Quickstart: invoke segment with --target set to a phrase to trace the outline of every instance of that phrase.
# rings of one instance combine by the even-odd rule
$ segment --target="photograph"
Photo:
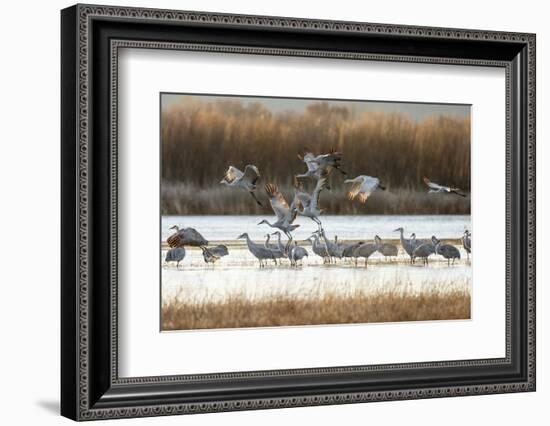
[[[161,331],[441,320],[469,320],[471,316],[472,272],[471,147],[470,105],[453,104],[176,93],[160,93],[160,221]]]
[[[28,173],[34,192],[22,191],[19,184],[7,186],[30,200],[28,208],[13,202],[14,219],[4,221],[16,238],[8,250],[16,256],[13,283],[18,283],[30,266],[57,272],[61,291],[53,291],[42,283],[11,287],[30,290],[33,314],[60,307],[52,324],[58,337],[36,332],[36,315],[20,316],[19,294],[4,298],[17,310],[7,316],[30,321],[35,339],[21,339],[21,326],[11,327],[30,354],[44,341],[58,343],[40,366],[50,377],[38,382],[36,407],[78,421],[211,414],[205,417],[240,416],[276,424],[279,409],[324,406],[322,416],[343,419],[364,408],[387,421],[389,413],[402,413],[388,423],[419,418],[428,426],[425,403],[433,404],[435,422],[455,411],[467,415],[494,405],[499,422],[520,421],[541,404],[536,340],[538,295],[536,289],[537,189],[546,188],[536,177],[537,91],[537,65],[543,63],[537,50],[549,36],[542,15],[527,6],[506,14],[461,7],[450,15],[435,7],[408,7],[381,5],[351,10],[310,8],[213,6],[200,10],[162,9],[173,5],[62,5],[54,23],[43,10],[35,26],[56,45],[51,54],[41,43],[37,56],[60,57],[44,84],[26,83],[34,93],[60,90],[59,107],[38,113],[30,127],[28,114],[14,114],[22,123],[10,140],[19,140],[23,129],[60,135],[60,149],[50,149],[41,136],[33,151],[25,144],[7,144],[22,150],[25,172],[34,160],[54,171],[58,202]],[[22,224],[33,227],[41,205],[51,206],[59,248],[57,262],[40,255],[33,260],[14,249],[21,240]],[[29,96],[21,96],[21,84],[12,84],[17,105],[27,107]],[[32,411],[15,403],[15,417]],[[471,423],[475,416],[458,417],[456,424]],[[45,382],[54,392],[41,395]]]

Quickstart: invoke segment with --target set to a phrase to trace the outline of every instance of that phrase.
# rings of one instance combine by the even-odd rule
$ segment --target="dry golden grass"
[[[387,322],[435,320],[470,319],[470,293],[467,289],[447,290],[434,289],[424,292],[411,294],[400,291],[382,291],[374,294],[357,291],[347,294],[325,293],[317,297],[299,298],[287,296],[277,296],[265,299],[252,300],[240,295],[234,296],[222,301],[209,300],[195,303],[182,301],[175,298],[164,303],[162,307],[162,330],[174,330],[255,327],[328,324]]]
[[[406,115],[395,113],[365,112],[357,115],[350,108],[325,102],[312,103],[304,112],[272,112],[259,103],[246,105],[236,100],[229,100],[206,103],[199,102],[174,103],[161,112],[163,214],[185,214],[186,210],[202,214],[251,214],[258,210],[247,194],[225,189],[224,195],[230,202],[223,213],[206,203],[189,198],[164,200],[172,190],[164,186],[183,187],[177,191],[201,189],[218,191],[218,184],[229,164],[242,168],[249,163],[258,165],[261,175],[260,186],[270,181],[282,188],[291,188],[293,174],[305,172],[305,165],[295,156],[307,147],[317,153],[326,152],[333,147],[343,152],[343,168],[352,176],[366,174],[378,177],[395,194],[404,189],[403,197],[380,196],[381,211],[388,211],[388,206],[402,214],[422,213],[428,204],[415,201],[406,195],[426,190],[421,178],[426,175],[436,182],[458,187],[468,192],[470,185],[470,120],[448,115],[439,115],[416,121]],[[335,173],[330,182],[335,194],[344,194],[343,177]],[[462,204],[462,207],[451,207],[449,212],[458,213],[469,207],[469,201],[451,199],[448,203]],[[346,211],[362,208],[357,204],[345,202]],[[406,211],[399,210],[400,203],[405,204]],[[330,204],[331,194],[323,194]],[[334,203],[340,202],[339,196],[334,198]]]
[[[425,191],[420,192],[414,190],[389,188],[385,191],[376,191],[365,204],[347,199],[344,188],[331,191],[322,191],[320,204],[327,214],[388,214],[392,215],[415,214],[470,214],[470,195],[464,198],[456,195],[440,194],[430,194]],[[161,189],[161,215],[192,215],[211,214],[224,215],[245,214],[258,215],[262,214],[269,215],[273,214],[267,197],[263,189],[259,191],[257,196],[263,202],[263,207],[258,206],[245,191],[218,186],[204,188],[191,184],[172,183],[164,182]],[[294,192],[294,188],[290,186],[284,186],[279,188],[288,201],[292,199]]]

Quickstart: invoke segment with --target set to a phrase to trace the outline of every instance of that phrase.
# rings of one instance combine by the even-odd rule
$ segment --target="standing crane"
[[[458,249],[454,246],[450,244],[442,244],[440,240],[439,240],[434,236],[432,236],[432,242],[435,249],[435,253],[440,255],[444,257],[448,262],[448,266],[450,266],[450,260],[454,265],[455,259],[460,259],[460,253]]]
[[[325,244],[325,246],[332,262],[334,262],[336,257],[337,258],[341,258],[342,256],[341,251],[342,253],[342,251],[338,245],[337,242],[330,241],[326,236],[324,229],[320,228],[322,229],[318,232],[323,239]]]
[[[378,250],[378,245],[375,243],[364,243],[355,248],[353,252],[353,257],[355,261],[356,266],[358,262],[358,258],[365,257],[365,267],[369,266],[368,265],[368,258],[374,253]]]
[[[471,241],[471,235],[470,231],[466,230],[465,229],[462,239],[463,246],[466,252],[467,252],[467,257],[469,261],[469,256],[471,252],[471,246],[472,248]]]
[[[308,252],[307,251],[304,247],[298,246],[296,241],[294,241],[294,245],[290,250],[288,257],[291,263],[291,266],[297,267],[298,266],[298,262],[302,260],[303,258],[308,256]]]
[[[323,258],[323,263],[331,262],[330,261],[330,255],[327,249],[326,245],[320,242],[319,235],[316,233],[314,233],[306,240],[311,242],[313,252],[320,257]]]
[[[277,235],[278,239],[277,244],[278,249],[282,252],[284,256],[288,256],[288,250],[290,243],[290,239],[289,242],[285,245],[283,244],[281,240],[281,235],[280,231],[276,231],[271,234],[272,235]]]
[[[185,248],[183,247],[175,247],[168,250],[165,257],[165,262],[176,262],[176,270],[179,266],[179,262],[185,258],[186,252]]]
[[[275,261],[275,256],[271,250],[259,244],[252,241],[247,233],[243,233],[236,239],[246,239],[248,249],[253,256],[257,258],[260,264],[260,268],[265,267],[265,260],[269,259]]]
[[[416,242],[412,239],[408,239],[404,237],[404,231],[403,227],[401,227],[396,229],[392,232],[400,232],[400,238],[401,244],[406,253],[410,256],[410,262],[413,263],[414,261],[413,256],[413,252],[414,250],[417,246]]]
[[[201,247],[203,254],[203,258],[206,264],[211,263],[213,264],[220,259],[221,256],[216,255],[216,254],[206,247],[205,246],[201,246]]]
[[[375,243],[377,247],[377,251],[381,253],[384,257],[396,257],[398,253],[398,251],[397,247],[393,244],[388,243],[384,243],[378,235],[376,235],[375,238]]]
[[[421,258],[424,265],[427,266],[428,264],[428,260],[429,256],[435,253],[435,248],[434,244],[430,241],[431,242],[427,242],[419,244],[413,251],[412,256],[413,263],[417,257]]]
[[[284,257],[284,251],[280,250],[279,245],[277,244],[271,244],[269,243],[271,235],[272,234],[266,234],[266,240],[264,244],[264,247],[272,251],[274,255],[274,260],[276,265],[277,264],[276,259],[280,259]]]

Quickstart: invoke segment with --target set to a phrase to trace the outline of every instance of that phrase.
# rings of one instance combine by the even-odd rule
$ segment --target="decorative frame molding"
[[[62,415],[78,420],[285,407],[527,391],[535,390],[535,38],[533,34],[346,22],[118,7],[77,5],[62,11],[62,161],[63,167],[62,208]],[[125,47],[188,50],[281,56],[308,56],[340,59],[455,64],[503,67],[506,71],[506,188],[507,202],[506,221],[507,243],[506,280],[506,358],[443,362],[212,374],[207,375],[119,378],[117,364],[117,125],[118,49]],[[490,366],[507,368],[518,372],[515,379],[474,383],[467,385],[442,385],[421,387],[399,386],[393,389],[339,391],[279,392],[274,388],[273,396],[260,398],[229,395],[203,400],[182,395],[179,399],[168,399],[161,389],[187,384],[218,388],[231,379],[249,380],[266,391],[260,380],[314,376],[325,383],[333,375],[356,375],[392,371],[396,374],[410,370],[438,370],[482,368]],[[334,44],[340,49],[330,50],[296,47],[233,45],[171,39],[173,33],[160,34],[159,41],[134,38],[135,33],[124,33],[124,23],[138,23],[147,31],[155,32],[168,26],[194,29],[223,28],[229,32],[272,31],[298,38],[304,33],[313,32],[330,37],[346,35],[377,40],[368,51],[345,50],[335,38]],[[436,51],[437,44],[457,46],[480,46],[471,56],[446,56],[422,53],[415,55],[384,51],[385,41],[428,45],[422,52]],[[108,252],[108,264],[96,265],[98,243]],[[519,240],[520,265],[512,264],[512,238]],[[98,179],[96,170],[98,158],[103,159],[102,170],[108,170],[108,178]],[[108,188],[108,197],[103,200],[95,188]],[[105,227],[109,235],[100,237],[96,229]],[[150,398],[136,396],[137,386],[142,394],[150,392]],[[107,283],[98,284],[97,275],[108,278]],[[519,219],[513,213],[514,206],[520,208]],[[107,138],[106,147],[94,141]],[[518,302],[521,309],[514,308],[512,302]],[[98,310],[98,303],[109,309]],[[109,122],[101,124],[99,116]]]

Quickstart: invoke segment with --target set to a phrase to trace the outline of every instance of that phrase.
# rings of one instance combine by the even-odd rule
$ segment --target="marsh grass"
[[[189,99],[185,102],[177,102],[164,109],[161,116],[162,158],[162,177],[168,181],[190,182],[203,186],[221,178],[228,164],[239,166],[249,163],[257,164],[266,181],[274,181],[279,185],[292,183],[291,175],[304,170],[305,165],[295,157],[307,147],[319,153],[326,152],[333,147],[344,153],[343,164],[349,173],[355,175],[364,173],[380,177],[386,184],[396,187],[416,189],[423,186],[421,178],[426,175],[438,182],[444,182],[468,190],[470,186],[470,120],[452,115],[434,115],[418,121],[403,113],[385,113],[374,111],[358,113],[349,106],[315,100],[303,111],[272,112],[259,102],[246,105],[235,98],[206,103]]]
[[[366,203],[352,202],[347,199],[344,190],[322,191],[320,204],[322,208],[331,214],[470,214],[470,195],[464,198],[455,195],[441,194],[432,194],[415,190],[387,188],[387,191],[376,191]],[[259,192],[258,198],[263,202],[263,207],[258,206],[246,192],[238,189],[228,188],[218,185],[206,188],[190,184],[164,182],[161,189],[161,215],[193,215],[206,214],[229,215],[246,215],[273,214],[266,195],[262,188]],[[289,185],[280,187],[287,200],[292,200],[295,189]]]
[[[184,102],[177,102],[163,109],[161,116],[161,136],[162,214],[258,214],[262,212],[245,192],[233,191],[218,184],[229,164],[242,168],[247,164],[257,164],[261,174],[260,187],[261,197],[265,199],[264,183],[273,182],[286,192],[290,192],[294,174],[305,172],[305,165],[296,156],[309,148],[317,153],[328,152],[332,147],[343,152],[343,167],[351,177],[362,174],[377,176],[391,191],[377,194],[365,206],[345,200],[344,176],[334,172],[330,179],[333,191],[321,194],[324,207],[333,214],[353,213],[438,214],[469,214],[469,198],[436,196],[428,196],[421,177],[428,176],[436,182],[458,187],[468,192],[470,188],[470,119],[440,114],[417,121],[402,113],[384,113],[373,111],[358,113],[350,107],[327,102],[313,102],[303,111],[272,112],[260,103],[244,104],[236,98],[207,103],[188,99]]]
[[[208,300],[194,301],[184,300],[174,297],[164,303],[162,307],[162,329],[166,331],[175,330],[283,326],[325,324],[336,324],[438,320],[470,319],[471,296],[468,287],[447,289],[440,286],[420,292],[407,292],[402,285],[392,289],[369,292],[358,290],[347,292],[319,292],[313,289],[311,294],[300,297],[285,295],[275,295],[271,297],[255,300],[243,294],[232,295],[222,300]]]

